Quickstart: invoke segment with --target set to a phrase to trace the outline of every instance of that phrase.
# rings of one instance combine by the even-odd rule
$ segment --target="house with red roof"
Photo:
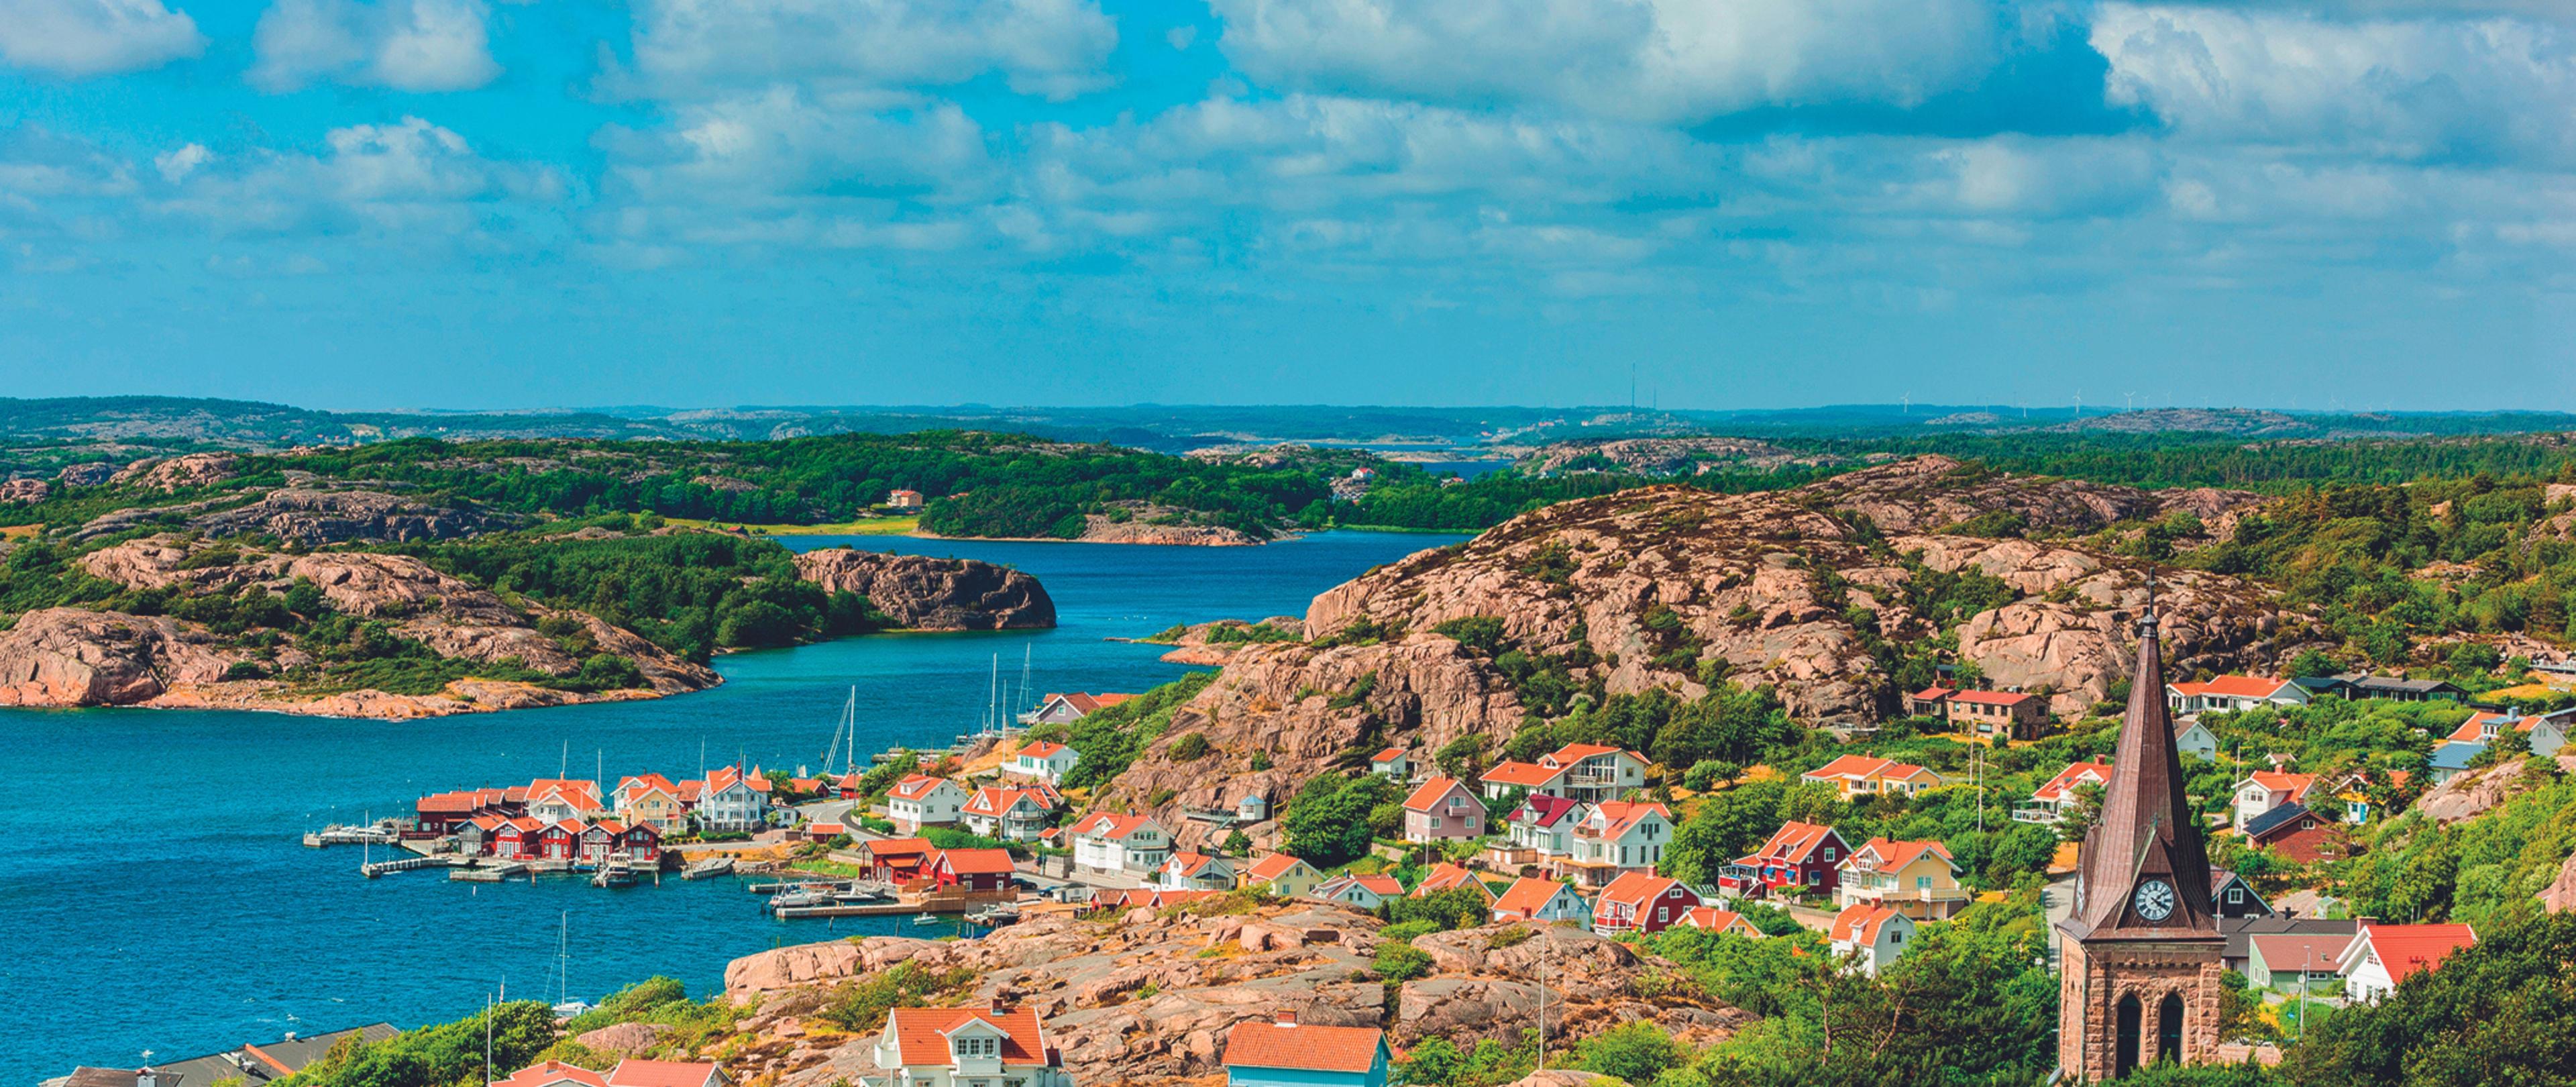
[[[1079,760],[1079,753],[1062,743],[1050,741],[1031,741],[1016,749],[1009,767],[1010,774],[1059,786],[1065,777]]]
[[[2284,772],[2276,769],[2268,771],[2256,771],[2236,786],[2234,800],[2235,825],[2242,832],[2257,818],[2275,809],[2291,804],[2304,804],[2316,781],[2315,775]]]
[[[1404,897],[1405,891],[1400,882],[1389,875],[1364,875],[1345,873],[1325,879],[1314,891],[1314,897],[1364,910],[1374,910],[1390,899]]]
[[[696,800],[695,816],[702,827],[715,832],[747,832],[759,829],[766,824],[771,782],[757,771],[747,772],[728,766],[710,772]]]
[[[1624,873],[1654,871],[1673,837],[1674,825],[1668,808],[1659,803],[1605,800],[1591,805],[1569,830],[1570,849],[1555,861],[1555,871],[1584,887],[1603,887]]]
[[[1482,802],[1462,781],[1436,775],[1416,787],[1404,802],[1404,835],[1407,841],[1423,842],[1479,838],[1484,834],[1486,813]]]
[[[1384,1087],[1388,1082],[1390,1055],[1380,1028],[1301,1025],[1294,1010],[1280,1009],[1271,1022],[1249,1021],[1236,1024],[1228,1033],[1222,1062],[1227,1074],[1227,1087]]]
[[[1149,877],[1167,861],[1173,847],[1171,835],[1150,817],[1132,814],[1093,813],[1079,818],[1067,828],[1072,837],[1076,867],[1095,873]]]
[[[1717,934],[1728,934],[1757,939],[1764,938],[1764,934],[1739,913],[1702,906],[1691,910],[1683,916],[1679,924],[1684,927],[1690,927]]]
[[[1792,821],[1783,825],[1758,849],[1720,870],[1719,889],[1729,897],[1757,897],[1774,892],[1792,895],[1807,893],[1831,894],[1838,884],[1841,862],[1851,850],[1831,826]]]
[[[1034,841],[1046,827],[1046,820],[1062,805],[1061,796],[1051,785],[1040,782],[1027,786],[979,786],[961,807],[961,818],[968,830],[980,835],[1015,841]]]
[[[2072,811],[2078,786],[2090,785],[2098,789],[2108,784],[2112,765],[2107,761],[2085,761],[2071,764],[2034,791],[2029,800],[2017,804],[2012,814],[2014,821],[2054,825]]]
[[[1109,910],[1124,908],[1161,908],[1206,899],[1226,892],[1210,890],[1176,890],[1152,886],[1135,888],[1102,888],[1093,890],[1085,908],[1092,911]]]
[[[973,893],[1007,892],[1011,890],[1014,870],[1013,860],[1008,851],[996,848],[945,849],[934,855],[927,869],[933,885],[939,888],[957,887]]]
[[[1155,886],[1173,890],[1230,890],[1236,885],[1236,872],[1230,862],[1222,858],[1196,852],[1175,852],[1157,872]]]
[[[863,860],[861,866],[867,879],[903,886],[925,877],[938,849],[925,838],[912,837],[863,841],[856,847]]]
[[[1484,796],[1489,799],[1501,799],[1516,789],[1525,791],[1529,795],[1563,795],[1564,771],[1529,762],[1505,761],[1483,772],[1477,780]]]
[[[2364,923],[2339,955],[2346,995],[2351,1001],[2378,1001],[2415,973],[2435,968],[2447,955],[2476,943],[2476,933],[2467,924],[2423,924],[2401,925]]]
[[[1552,923],[1566,921],[1589,924],[1593,908],[1570,885],[1557,880],[1532,877],[1522,877],[1515,880],[1494,902],[1492,916],[1496,922],[1524,920]]]
[[[954,782],[946,778],[915,773],[902,779],[889,790],[886,801],[889,820],[894,823],[899,832],[914,832],[925,826],[952,825],[958,822],[967,800],[965,792]]]
[[[1861,903],[1845,907],[1831,922],[1828,931],[1830,945],[1836,957],[1854,959],[1864,972],[1873,975],[1903,954],[1916,935],[1916,922],[1904,914],[1884,906]]]
[[[1376,1028],[1326,1028],[1298,1023],[1295,1011],[1282,1009],[1269,1023],[1236,1023],[1233,1030],[1226,1030],[1226,1087],[1386,1087],[1386,1033]]]
[[[1506,816],[1506,842],[1489,852],[1502,866],[1549,865],[1568,854],[1573,849],[1573,828],[1581,821],[1588,807],[1572,799],[1545,793],[1531,793]]]
[[[665,835],[686,829],[688,813],[677,784],[657,773],[625,777],[611,796],[611,806],[622,821],[630,823],[649,823]]]
[[[1678,881],[1649,874],[1632,872],[1620,876],[1601,891],[1594,900],[1592,926],[1595,932],[1612,935],[1629,932],[1645,934],[1657,932],[1680,922],[1683,916],[1704,904],[1697,894]]]
[[[717,1065],[711,1062],[693,1062],[626,1059],[619,1062],[606,1076],[608,1087],[723,1087],[728,1082]]]
[[[550,1060],[520,1070],[493,1083],[492,1087],[608,1087],[607,1079],[602,1073],[557,1061]]]
[[[1909,716],[1935,718],[1948,721],[1946,701],[1950,695],[1956,692],[1956,688],[1943,681],[1923,690],[1907,692],[1905,701],[1906,711]]]
[[[1266,887],[1272,894],[1286,898],[1311,896],[1324,880],[1322,873],[1303,859],[1284,853],[1272,853],[1256,860],[1241,871],[1240,885],[1246,887]]]
[[[889,491],[885,504],[890,510],[905,511],[915,511],[923,509],[927,501],[921,491],[909,489],[894,489]]]
[[[540,834],[550,825],[530,817],[523,816],[503,821],[490,832],[490,855],[504,860],[523,861],[538,859]]]
[[[2567,744],[2569,727],[2576,724],[2576,710],[2562,710],[2547,714],[2523,714],[2516,708],[2504,712],[2482,711],[2475,712],[2443,740],[2436,749],[2453,744],[2489,745],[2501,734],[2508,731],[2522,733],[2530,754],[2548,757],[2557,755]]]
[[[473,791],[450,791],[421,797],[416,803],[415,824],[418,836],[435,837],[451,833],[481,812],[480,793]]]
[[[2265,705],[2278,706],[2305,705],[2312,697],[2307,689],[2287,679],[2228,674],[2203,682],[2167,683],[2166,690],[2169,711],[2177,716],[2207,712],[2234,712]]]
[[[2037,740],[2044,736],[2048,722],[2047,699],[2031,693],[1964,689],[1951,691],[1941,704],[1947,720],[1970,738],[1990,743]]]
[[[576,779],[539,779],[530,783],[527,793],[527,814],[544,822],[553,823],[590,817],[606,810],[596,782]]]
[[[1047,694],[1038,709],[1023,719],[1030,724],[1069,724],[1082,718],[1095,711],[1125,702],[1136,695],[1121,693],[1104,693],[1073,692]]]
[[[570,862],[577,858],[580,837],[586,825],[577,819],[569,818],[540,827],[534,834],[536,860]]]
[[[1371,757],[1371,772],[1399,783],[1410,783],[1415,763],[1403,747],[1388,747]]]
[[[1538,766],[1561,773],[1556,791],[1571,798],[1588,802],[1614,800],[1645,785],[1645,772],[1649,764],[1643,756],[1617,748],[1595,744],[1574,743],[1539,757]]]
[[[1839,905],[1867,904],[1885,906],[1919,920],[1945,920],[1964,907],[1972,895],[1959,881],[1961,871],[1946,848],[1938,841],[1910,841],[1873,838],[1847,856],[1842,863],[1835,895]]]
[[[1010,1008],[997,1000],[985,1008],[893,1008],[870,1054],[883,1077],[859,1077],[866,1087],[994,1087],[1012,1083],[1024,1087],[1074,1087],[1058,1050],[1049,1043],[1043,1021],[1032,1008]]]
[[[1495,900],[1494,892],[1470,870],[1456,863],[1442,862],[1432,866],[1409,893],[1410,897],[1419,898],[1444,891],[1463,888],[1482,896],[1489,905]]]
[[[1826,784],[1836,787],[1842,799],[1849,801],[1875,793],[1909,796],[1946,783],[1940,775],[1923,766],[1865,755],[1854,754],[1841,756],[1800,776],[1802,781]]]

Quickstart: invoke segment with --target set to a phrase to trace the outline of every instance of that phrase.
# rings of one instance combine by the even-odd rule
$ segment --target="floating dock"
[[[415,856],[388,861],[363,864],[359,872],[366,878],[373,879],[389,873],[434,867],[450,867],[450,862],[445,858],[421,856]]]

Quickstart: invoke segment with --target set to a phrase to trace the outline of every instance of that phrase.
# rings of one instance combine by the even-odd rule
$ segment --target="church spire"
[[[2146,604],[2137,621],[2138,647],[2129,701],[2098,817],[2082,845],[2075,910],[2066,927],[2080,938],[2131,930],[2142,936],[2215,928],[2202,821],[2189,804],[2167,700],[2158,634],[2154,573],[2149,571]],[[2174,900],[2159,917],[2144,917],[2133,900],[2137,888],[2150,879],[2163,881]]]

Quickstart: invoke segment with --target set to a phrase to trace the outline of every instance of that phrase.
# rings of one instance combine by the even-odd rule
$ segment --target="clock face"
[[[2172,885],[2160,879],[2150,879],[2140,884],[2133,895],[2133,905],[2140,916],[2150,922],[2160,922],[2170,916],[2176,904],[2176,896]]]

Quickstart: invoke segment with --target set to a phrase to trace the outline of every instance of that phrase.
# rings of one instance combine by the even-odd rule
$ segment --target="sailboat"
[[[559,935],[559,958],[558,965],[559,981],[558,1000],[552,1007],[553,1014],[560,1019],[568,1019],[591,1010],[592,1006],[584,1001],[573,1000],[568,997],[568,911],[564,911],[561,916]]]
[[[844,776],[854,772],[855,751],[856,747],[855,722],[856,689],[854,684],[850,689],[843,713],[836,727],[833,739],[822,759],[821,765],[824,777],[831,777],[830,768],[837,754],[844,763]]]

